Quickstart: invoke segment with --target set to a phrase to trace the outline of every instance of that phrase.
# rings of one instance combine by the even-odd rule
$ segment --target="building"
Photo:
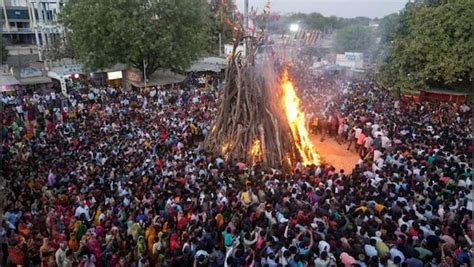
[[[337,54],[336,57],[336,64],[340,66],[349,68],[354,69],[360,69],[364,67],[364,60],[363,53],[347,52],[343,53],[345,54]]]
[[[41,53],[42,49],[52,44],[54,40],[63,36],[64,31],[62,26],[57,23],[60,10],[64,5],[67,0],[0,0],[0,5],[1,13],[0,17],[2,22],[2,36],[6,42],[11,56],[30,54],[35,55],[39,60],[43,59]]]

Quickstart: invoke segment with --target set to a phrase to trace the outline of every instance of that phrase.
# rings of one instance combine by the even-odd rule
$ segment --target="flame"
[[[221,153],[226,154],[229,149],[230,149],[231,145],[231,143],[229,142],[225,142],[221,147]]]
[[[252,144],[251,148],[250,153],[252,156],[254,160],[259,160],[261,158],[262,154],[261,143],[259,139],[255,139]]]
[[[282,75],[281,84],[283,91],[283,102],[284,110],[286,114],[295,143],[301,157],[301,160],[304,165],[309,165],[313,164],[317,165],[320,163],[319,156],[314,147],[314,146],[309,137],[308,131],[306,128],[305,115],[300,108],[300,100],[296,94],[294,87],[288,76],[288,71],[285,69]]]

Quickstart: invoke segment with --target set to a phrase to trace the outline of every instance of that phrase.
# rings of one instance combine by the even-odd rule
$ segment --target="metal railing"
[[[5,27],[2,28],[3,33],[15,33],[19,32],[28,33],[32,33],[33,31],[33,29],[31,28],[24,28],[10,27],[9,29]]]

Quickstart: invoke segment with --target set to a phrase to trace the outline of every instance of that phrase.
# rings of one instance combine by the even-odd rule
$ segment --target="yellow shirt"
[[[376,244],[376,248],[379,257],[383,257],[389,253],[389,248],[383,241],[377,240]]]
[[[241,195],[241,199],[244,203],[249,204],[251,203],[251,197],[249,192],[248,191],[244,191]]]

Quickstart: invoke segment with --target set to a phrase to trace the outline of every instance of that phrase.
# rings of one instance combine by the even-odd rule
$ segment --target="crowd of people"
[[[218,93],[198,90],[166,90],[157,88],[141,91],[129,91],[111,88],[92,88],[65,97],[55,94],[36,94],[14,98],[2,96],[1,175],[4,182],[3,216],[0,227],[0,266],[256,266],[278,267],[327,266],[470,266],[474,263],[473,226],[474,195],[472,191],[472,143],[470,107],[465,105],[397,101],[388,93],[369,83],[343,83],[319,78],[308,84],[301,84],[301,94],[315,132],[336,138],[350,149],[353,143],[362,158],[352,170],[339,170],[329,165],[299,167],[288,173],[236,160],[228,162],[218,155],[211,155],[200,149],[199,144],[210,128],[217,111]]]

